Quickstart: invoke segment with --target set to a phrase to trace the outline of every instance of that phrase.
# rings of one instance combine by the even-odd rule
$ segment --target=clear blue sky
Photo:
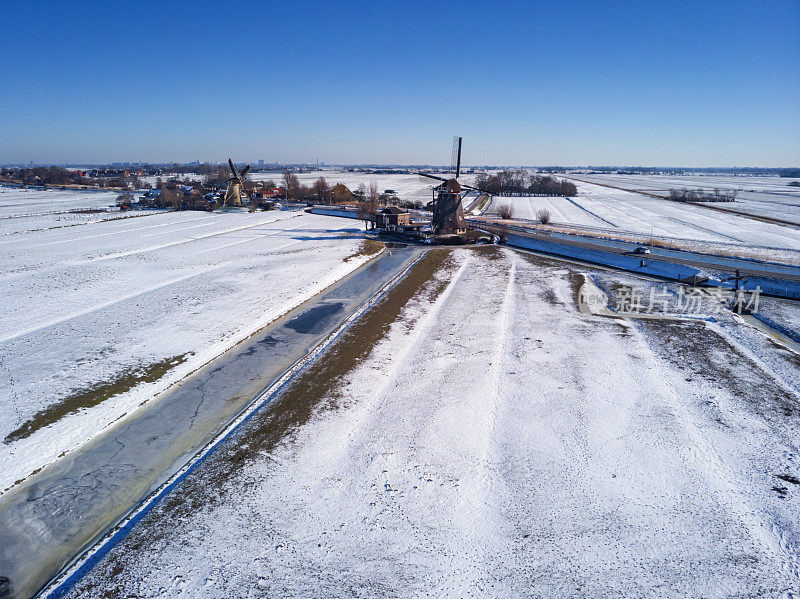
[[[603,164],[727,166],[800,166],[800,1],[740,2],[506,2],[412,3],[194,2],[181,5],[147,1],[126,3],[5,2],[0,23],[0,162],[73,162],[225,160],[320,161],[331,163],[448,163],[452,135],[465,137],[464,161],[469,164]]]

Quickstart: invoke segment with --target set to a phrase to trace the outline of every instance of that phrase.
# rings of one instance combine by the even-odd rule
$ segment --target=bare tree
[[[379,202],[379,198],[378,189],[376,182],[374,180],[369,183],[369,192],[368,190],[369,203],[377,208]]]
[[[545,209],[540,209],[536,212],[536,216],[542,224],[546,224],[550,222],[551,214],[549,210]]]
[[[513,217],[513,209],[511,204],[504,203],[499,206],[497,211],[500,218],[505,219],[509,219]]]
[[[320,203],[330,203],[330,188],[327,182],[324,177],[319,177],[315,182],[312,187],[312,191],[317,197],[317,201]]]
[[[298,177],[289,171],[285,171],[282,177],[282,181],[285,191],[286,199],[297,199],[302,197],[302,189]]]

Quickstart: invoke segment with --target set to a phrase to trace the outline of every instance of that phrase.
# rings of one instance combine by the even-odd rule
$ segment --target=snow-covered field
[[[512,204],[515,218],[536,219],[536,213],[542,208],[551,212],[551,222],[555,223],[594,227],[616,232],[629,232],[667,238],[685,239],[730,244],[800,250],[800,231],[779,225],[754,220],[741,216],[722,213],[697,206],[687,205],[587,183],[575,182],[578,189],[578,195],[572,199],[540,197],[494,198],[493,211],[503,204]]]
[[[128,217],[149,212],[127,212],[123,214],[116,211],[115,203],[118,192],[75,191],[22,189],[10,187],[0,186],[0,242],[5,241],[10,235],[51,228],[60,228],[118,218],[122,216]]]
[[[800,224],[800,188],[787,185],[793,179],[774,176],[693,175],[682,176],[652,175],[610,175],[580,175],[579,178],[624,188],[644,191],[661,195],[668,195],[671,189],[703,189],[709,191],[716,189],[737,192],[736,202],[720,204],[722,207],[746,213],[777,218]]]
[[[798,429],[800,362],[731,316],[731,330],[701,321],[624,320],[579,314],[574,301],[583,271],[577,267],[493,248],[480,251],[454,250],[449,261],[404,306],[366,358],[319,367],[321,373],[340,372],[334,385],[325,385],[311,414],[273,442],[280,400],[250,423],[135,528],[74,590],[72,596],[270,596],[705,597],[795,597],[800,590],[800,453]],[[761,350],[780,355],[782,371],[761,360]],[[593,273],[611,286],[614,274]]]
[[[361,240],[346,235],[359,227],[351,221],[296,212],[220,213],[172,212],[106,222],[86,221],[75,226],[16,233],[0,237],[0,378],[0,467],[0,490],[80,443],[226,349],[359,266],[366,259],[362,256],[346,260],[361,248]],[[16,208],[19,213],[48,212],[53,192],[26,192],[16,199],[27,203]],[[62,191],[54,196],[66,205],[87,205],[97,197],[71,199]],[[110,396],[94,406],[73,410],[63,406],[91,404],[99,391]],[[30,422],[32,434],[17,434]]]

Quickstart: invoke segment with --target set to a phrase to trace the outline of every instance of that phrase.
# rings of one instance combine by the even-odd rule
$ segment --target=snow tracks
[[[140,524],[141,529],[114,550],[75,592],[100,595],[113,586],[140,594],[246,596],[248,589],[279,596],[660,596],[774,596],[797,591],[792,521],[798,521],[797,492],[787,481],[784,499],[769,489],[757,454],[776,456],[793,450],[786,434],[792,420],[775,412],[764,418],[737,403],[737,391],[758,379],[751,367],[704,373],[715,385],[693,382],[718,357],[716,344],[703,347],[703,324],[698,324],[698,365],[682,371],[680,345],[662,353],[665,340],[625,321],[580,314],[573,302],[582,278],[570,265],[494,247],[452,250],[451,259],[405,303],[371,348],[333,382],[325,378],[325,398],[286,436],[253,455],[254,436],[245,429],[234,441],[238,449],[220,460],[215,472],[226,472],[225,496],[236,501],[177,500]],[[704,402],[718,402],[727,409],[720,425]],[[194,485],[199,489],[215,488],[199,470]],[[776,496],[765,508],[757,507],[765,492]],[[793,476],[785,459],[780,473],[788,481]],[[748,447],[735,445],[744,429]],[[234,458],[248,450],[250,457],[241,462]]]

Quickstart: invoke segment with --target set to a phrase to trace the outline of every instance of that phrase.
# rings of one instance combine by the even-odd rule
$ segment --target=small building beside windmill
[[[407,212],[396,206],[391,206],[379,210],[375,215],[375,222],[377,227],[382,229],[391,230],[390,228],[396,228],[400,226],[410,225],[410,213]]]
[[[422,229],[430,224],[428,221],[418,222],[411,220],[411,214],[407,211],[395,206],[388,206],[376,212],[370,216],[375,228],[384,233],[391,233],[418,237],[422,236]]]

